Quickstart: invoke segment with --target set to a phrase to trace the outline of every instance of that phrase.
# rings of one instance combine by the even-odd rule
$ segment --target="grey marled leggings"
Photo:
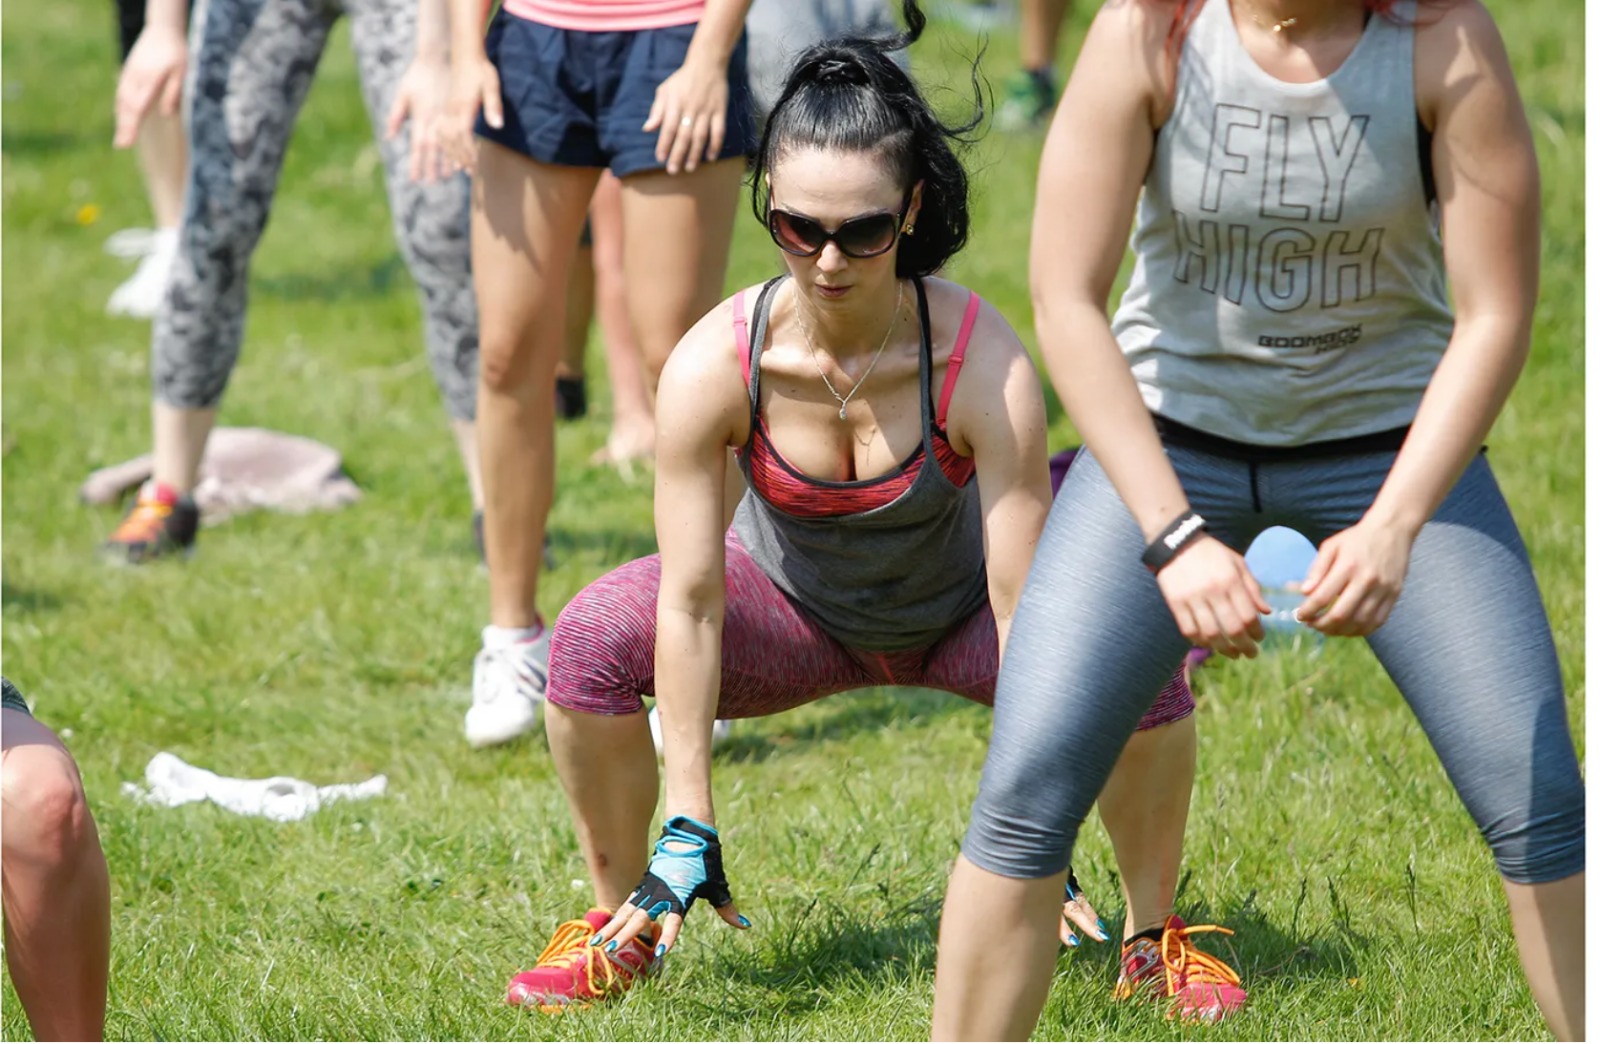
[[[1401,598],[1368,642],[1412,709],[1507,880],[1523,883],[1554,882],[1585,867],[1585,802],[1552,635],[1525,549],[1485,457],[1479,455],[1416,538]],[[1021,880],[1048,877],[1066,867],[1080,826],[1142,713],[1188,649],[1152,576],[1139,564],[1143,543],[1139,529],[1098,462],[1083,452],[1066,477],[1035,556],[997,682],[993,732],[964,852],[976,866]],[[1394,452],[1255,464],[1170,445],[1167,451],[1188,497],[1218,538],[1241,553],[1267,525],[1289,525],[1317,543],[1360,520],[1392,466]]]
[[[414,183],[406,173],[407,136],[381,141],[383,121],[413,52],[416,18],[415,0],[211,0],[199,6],[187,93],[191,162],[173,282],[154,325],[152,355],[154,394],[159,402],[179,408],[211,408],[219,403],[240,351],[246,305],[249,262],[267,221],[288,141],[336,17],[347,12],[365,102],[381,151],[396,238],[421,295],[428,357],[451,417],[468,421],[475,415],[478,333],[470,269],[468,184],[463,174],[430,186]]]

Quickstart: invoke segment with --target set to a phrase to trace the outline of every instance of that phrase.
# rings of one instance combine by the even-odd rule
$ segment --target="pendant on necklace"
[[[839,411],[838,415],[840,420],[842,421],[846,420],[846,409],[845,405],[841,405]]]

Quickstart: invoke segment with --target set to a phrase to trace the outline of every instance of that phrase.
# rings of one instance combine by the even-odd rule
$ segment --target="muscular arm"
[[[724,497],[728,447],[748,406],[732,351],[729,313],[726,307],[714,310],[693,329],[667,360],[657,400],[655,519],[661,562],[661,581],[657,612],[656,693],[662,728],[665,769],[665,816],[685,815],[714,826],[710,760],[712,729],[719,697],[725,590]]]
[[[1490,16],[1476,0],[1451,6],[1437,22],[1418,26],[1416,70],[1420,115],[1433,126],[1433,165],[1442,213],[1444,257],[1456,308],[1456,321],[1451,341],[1425,393],[1405,446],[1368,514],[1374,521],[1398,527],[1413,536],[1436,510],[1476,452],[1505,403],[1529,353],[1533,311],[1537,295],[1540,230],[1539,179],[1534,146],[1502,40]]]
[[[1189,505],[1165,455],[1131,373],[1112,334],[1105,307],[1123,257],[1138,195],[1151,159],[1154,134],[1152,116],[1160,88],[1155,71],[1164,31],[1137,0],[1114,0],[1102,9],[1091,27],[1049,133],[1041,162],[1030,258],[1031,286],[1040,348],[1058,394],[1079,431],[1150,540]]]
[[[990,598],[1003,656],[1009,630],[1050,505],[1051,494],[1047,456],[1047,426],[1041,385],[1027,353],[1005,320],[986,304],[974,331],[968,359],[950,406],[949,427],[954,446],[961,451],[970,449],[975,464],[984,520],[984,546]]]

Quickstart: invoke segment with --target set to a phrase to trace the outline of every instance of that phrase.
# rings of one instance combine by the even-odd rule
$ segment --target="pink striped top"
[[[556,28],[592,32],[633,31],[663,28],[698,22],[703,14],[706,0],[504,0],[503,7],[511,15]]]

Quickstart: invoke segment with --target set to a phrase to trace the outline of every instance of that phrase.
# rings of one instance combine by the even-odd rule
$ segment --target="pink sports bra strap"
[[[947,364],[936,415],[936,423],[941,430],[945,428],[949,407],[964,359],[966,350],[980,309],[981,299],[976,292],[969,292],[969,297],[956,342]]]
[[[744,308],[744,290],[739,290],[733,298],[733,324],[744,383],[748,387],[751,377],[751,347],[748,323]]]

